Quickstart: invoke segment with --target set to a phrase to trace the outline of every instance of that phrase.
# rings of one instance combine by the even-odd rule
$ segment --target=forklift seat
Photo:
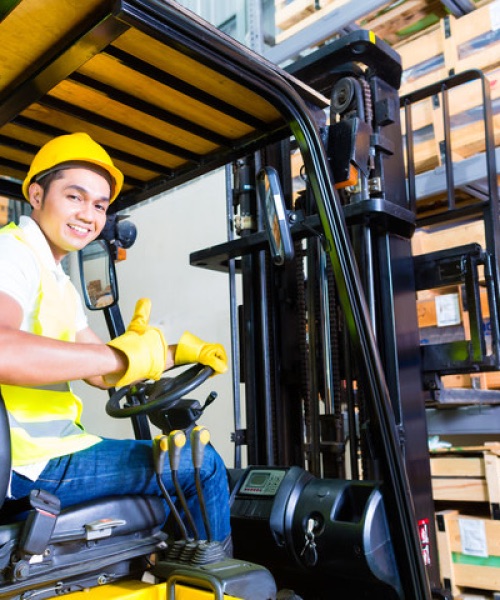
[[[148,565],[148,556],[166,545],[166,534],[162,531],[166,518],[164,503],[159,496],[115,496],[73,506],[60,511],[58,498],[42,490],[32,490],[29,500],[25,499],[18,505],[22,512],[29,503],[30,508],[24,520],[14,520],[12,507],[17,502],[5,501],[10,474],[10,434],[6,409],[0,394],[0,439],[3,447],[0,453],[0,547],[0,599],[14,600],[26,597],[26,591],[36,590],[36,599],[40,600],[92,587],[130,576],[140,577]]]

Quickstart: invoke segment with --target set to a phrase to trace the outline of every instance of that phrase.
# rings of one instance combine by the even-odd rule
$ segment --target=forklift
[[[231,497],[232,556],[210,541],[176,537],[164,528],[165,508],[161,498],[115,497],[58,512],[57,500],[40,491],[24,502],[24,519],[6,497],[10,469],[8,417],[1,409],[0,499],[3,503],[0,530],[0,598],[23,600],[55,597],[188,600],[234,598],[246,600],[357,598],[419,600],[450,597],[440,582],[429,464],[423,378],[415,298],[417,284],[410,242],[416,226],[416,211],[408,196],[398,93],[402,70],[398,54],[369,31],[359,30],[339,38],[284,70],[245,48],[172,0],[88,0],[79,6],[67,0],[14,0],[1,16],[0,101],[0,194],[21,199],[20,182],[38,148],[55,135],[86,129],[106,149],[126,177],[123,192],[111,207],[103,237],[79,255],[87,307],[103,312],[111,338],[123,332],[114,264],[120,249],[132,247],[134,230],[126,215],[128,208],[223,167],[229,182],[226,199],[232,230],[219,245],[192,250],[190,264],[226,273],[234,290],[236,278],[241,280],[243,303],[231,307],[235,386],[244,385],[245,428],[241,426],[241,404],[235,396],[234,465],[228,465]],[[177,432],[195,437],[193,463],[199,466],[209,435],[197,422],[209,404],[188,398],[211,373],[197,364],[183,373],[113,391],[105,410],[114,418],[132,418],[136,438],[150,437],[150,422],[163,432],[154,445],[159,470],[168,456],[174,470]],[[109,297],[98,307],[84,274],[100,263]],[[165,497],[170,512],[182,533],[175,504]],[[242,466],[241,448],[245,447],[249,466]]]

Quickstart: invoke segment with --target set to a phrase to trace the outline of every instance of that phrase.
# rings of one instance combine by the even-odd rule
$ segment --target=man
[[[32,207],[31,217],[22,217],[19,227],[11,224],[0,230],[0,386],[9,416],[12,450],[11,497],[18,498],[28,495],[31,489],[41,488],[58,496],[63,507],[83,501],[115,494],[160,494],[154,474],[150,441],[102,439],[86,432],[80,424],[82,402],[72,393],[69,381],[81,379],[99,388],[120,387],[142,379],[158,379],[163,371],[175,365],[200,362],[221,373],[227,369],[227,358],[222,345],[205,343],[186,331],[177,345],[167,345],[161,331],[149,325],[150,302],[144,299],[138,302],[134,316],[125,334],[104,345],[89,327],[81,301],[61,266],[61,261],[69,252],[81,249],[98,237],[106,222],[106,211],[122,189],[123,177],[105,150],[85,133],[75,133],[54,138],[39,150],[23,183],[23,194]],[[202,472],[202,481],[214,539],[223,540],[229,535],[229,508],[227,478],[222,460],[211,447],[207,447]],[[178,476],[200,533],[204,531],[188,452],[183,452]],[[167,490],[174,492],[170,472],[166,469],[163,478]]]

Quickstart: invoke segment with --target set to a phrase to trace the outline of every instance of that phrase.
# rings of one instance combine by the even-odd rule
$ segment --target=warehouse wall
[[[127,254],[127,260],[116,265],[120,291],[120,304],[125,324],[129,322],[137,299],[144,296],[152,299],[152,324],[162,327],[169,342],[175,343],[186,328],[206,341],[217,341],[223,343],[230,354],[229,282],[225,274],[189,266],[189,252],[226,241],[225,177],[222,169],[128,212],[138,230],[137,241]],[[233,446],[230,442],[230,432],[234,429],[233,420],[231,372],[211,379],[189,396],[203,402],[210,391],[217,390],[218,398],[199,422],[210,429],[213,442],[230,467],[233,463]],[[104,409],[108,394],[79,383],[75,387],[85,402],[84,425],[91,431],[111,437],[134,437],[129,420],[117,420],[107,416]],[[89,312],[91,325],[103,339],[108,339],[103,314]],[[77,267],[73,261],[71,268],[73,275]]]

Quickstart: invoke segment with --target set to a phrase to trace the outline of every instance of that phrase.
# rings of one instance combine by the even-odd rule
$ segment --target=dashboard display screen
[[[249,472],[239,491],[239,494],[259,495],[274,496],[286,474],[286,469],[256,469]]]

